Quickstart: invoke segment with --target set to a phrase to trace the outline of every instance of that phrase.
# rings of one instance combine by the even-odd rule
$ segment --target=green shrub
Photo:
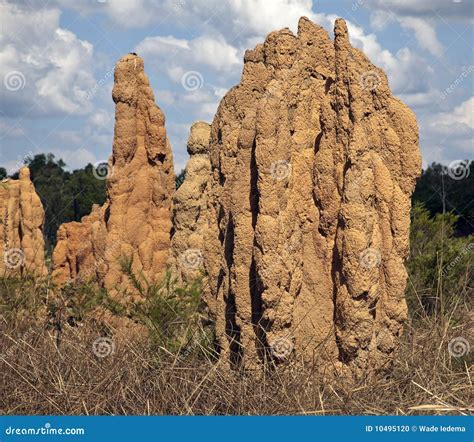
[[[56,291],[56,295],[52,298],[48,304],[48,309],[49,317],[68,322],[70,325],[74,325],[90,316],[90,315],[97,307],[102,307],[116,315],[123,315],[126,311],[119,303],[110,298],[106,290],[93,283],[76,282],[67,285]],[[58,319],[58,314],[61,314],[61,319]]]
[[[49,278],[35,278],[31,276],[24,276],[22,277],[4,277],[0,278],[0,315],[6,322],[13,323],[20,323],[23,319],[34,320],[40,316],[45,311],[47,301],[51,293],[50,281]]]
[[[431,218],[428,210],[422,204],[416,203],[412,210],[412,219],[410,239],[410,257],[407,263],[409,278],[406,295],[410,311],[414,317],[418,315],[443,313],[451,310],[460,303],[467,302],[472,289],[473,278],[472,265],[473,267],[474,236],[462,237],[454,237],[455,226],[459,218],[452,213],[438,214]]]
[[[132,271],[132,260],[122,260],[122,268],[143,300],[134,304],[130,316],[147,326],[152,343],[157,348],[176,355],[186,356],[190,355],[212,357],[213,351],[214,331],[206,325],[207,321],[205,315],[205,305],[202,300],[202,276],[190,282],[179,282],[168,270],[162,281],[148,281],[142,274],[138,275]]]

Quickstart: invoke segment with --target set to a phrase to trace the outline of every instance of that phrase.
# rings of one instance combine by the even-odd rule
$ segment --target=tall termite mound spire
[[[30,170],[26,167],[22,167],[19,172],[19,180],[5,179],[0,183],[0,239],[1,243],[0,250],[0,274],[5,275],[19,275],[32,274],[38,276],[47,274],[44,256],[44,240],[43,236],[44,212],[41,201],[35,190],[34,186],[30,179]]]
[[[206,263],[211,293],[208,304],[215,317],[221,356],[235,366],[254,367],[269,359],[279,362],[297,353],[307,360],[361,374],[368,369],[382,369],[389,364],[406,316],[404,293],[406,278],[404,261],[407,256],[410,218],[410,199],[421,165],[416,117],[401,101],[391,95],[385,73],[370,63],[364,54],[350,45],[345,21],[338,19],[335,26],[335,40],[331,41],[326,31],[306,18],[301,18],[297,36],[287,29],[269,34],[264,43],[246,52],[241,83],[229,91],[221,102],[211,128],[210,153],[212,172],[209,233],[206,242]]]
[[[115,103],[115,128],[112,157],[109,161],[107,177],[107,198],[104,206],[94,208],[93,212],[80,223],[71,223],[61,226],[58,235],[58,243],[53,256],[54,274],[59,283],[79,277],[98,278],[110,292],[118,292],[130,287],[130,280],[124,269],[124,262],[131,262],[133,273],[150,281],[160,279],[166,267],[170,243],[172,199],[175,187],[171,148],[166,134],[164,114],[154,101],[154,95],[144,70],[143,59],[133,54],[128,54],[119,60],[115,68],[113,99]]]
[[[208,225],[207,209],[210,180],[209,142],[210,132],[210,124],[198,120],[192,125],[187,144],[187,149],[190,156],[185,171],[185,180],[176,192],[173,201],[173,232],[170,255],[170,267],[174,275],[180,280],[190,281],[202,275],[204,255],[204,238]]]

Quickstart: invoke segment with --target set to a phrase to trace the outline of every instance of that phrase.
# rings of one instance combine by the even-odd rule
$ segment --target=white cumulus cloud
[[[213,37],[205,35],[192,40],[178,39],[172,36],[163,36],[147,37],[136,46],[135,50],[140,56],[147,57],[160,56],[160,63],[166,63],[169,75],[175,80],[185,72],[184,66],[192,67],[197,65],[206,66],[217,71],[229,71],[234,69],[240,62],[238,49],[228,44],[222,36]],[[176,68],[181,68],[177,72]]]
[[[434,114],[431,119],[430,125],[430,129],[438,133],[464,135],[472,135],[472,131],[474,130],[474,97],[472,97],[457,106],[449,112],[442,112]]]
[[[0,72],[2,99],[1,109],[6,115],[14,116],[60,114],[83,114],[91,111],[91,105],[87,98],[87,92],[95,83],[92,70],[93,62],[93,47],[89,42],[79,39],[73,32],[59,27],[60,10],[54,9],[41,9],[35,10],[2,2],[0,6],[0,27],[2,31],[2,45],[0,51]]]

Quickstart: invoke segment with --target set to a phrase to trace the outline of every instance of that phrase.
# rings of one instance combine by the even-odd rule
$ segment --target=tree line
[[[89,214],[93,204],[104,204],[106,197],[106,181],[97,178],[92,164],[88,164],[84,168],[68,171],[65,163],[62,159],[56,159],[53,154],[49,153],[26,158],[25,163],[30,169],[31,177],[45,210],[45,238],[49,249],[55,244],[57,230],[62,223],[73,221],[80,221],[82,217]],[[431,217],[444,213],[451,213],[456,216],[456,220],[454,235],[459,236],[467,236],[474,233],[474,161],[466,161],[460,165],[462,174],[453,174],[449,167],[436,163],[431,164],[422,174],[417,183],[412,201],[423,205]],[[181,185],[185,178],[185,174],[182,170],[176,177],[176,186]],[[7,171],[0,167],[0,179],[7,177]],[[17,178],[19,173],[14,173],[11,178]]]

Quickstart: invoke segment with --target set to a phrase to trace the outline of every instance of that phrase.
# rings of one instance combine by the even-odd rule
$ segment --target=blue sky
[[[474,158],[473,133],[474,121],[473,0],[356,0],[352,1],[302,0],[24,0],[11,1],[0,0],[0,164],[11,173],[17,169],[25,157],[37,153],[52,152],[72,169],[107,159],[112,149],[114,108],[111,96],[114,63],[124,54],[135,51],[144,58],[146,71],[153,87],[156,101],[164,111],[177,171],[184,167],[187,159],[186,141],[191,123],[197,120],[211,121],[223,94],[240,80],[244,50],[262,42],[268,32],[288,26],[295,31],[299,17],[305,15],[326,28],[331,36],[334,19],[340,16],[347,20],[353,45],[365,51],[374,64],[386,70],[393,93],[405,101],[417,114],[424,167],[433,161],[447,164],[456,160]]]

